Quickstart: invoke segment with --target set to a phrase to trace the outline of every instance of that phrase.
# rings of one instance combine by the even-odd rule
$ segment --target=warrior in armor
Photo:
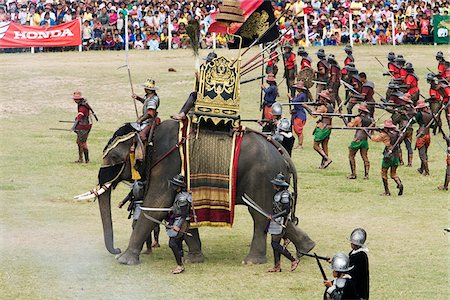
[[[438,187],[439,190],[443,190],[447,191],[448,189],[449,184],[450,180],[450,136],[445,136],[443,137],[446,142],[447,146],[446,165],[446,171],[445,175],[444,184]]]
[[[440,84],[439,78],[432,73],[428,73],[426,76],[427,81],[430,85],[429,93],[430,97],[428,100],[429,104],[430,102],[430,107],[431,111],[433,114],[437,114],[442,106],[442,97],[438,90],[439,82]],[[441,119],[441,115],[439,112],[439,114],[436,119],[437,119],[438,123],[437,122],[433,128],[433,134],[436,135],[437,130],[442,124]]]
[[[301,46],[298,48],[297,55],[301,57],[300,66],[300,70],[302,70],[308,68],[312,68],[312,59],[311,59],[303,46]]]
[[[144,84],[145,96],[141,97],[135,94],[132,95],[133,98],[143,103],[143,114],[138,118],[137,123],[140,123],[142,128],[139,134],[140,138],[143,142],[147,140],[147,137],[152,127],[158,125],[160,122],[157,116],[157,110],[160,104],[160,100],[156,92],[157,88],[154,80],[148,79]],[[149,142],[150,142],[152,137],[150,137]]]
[[[184,181],[184,176],[180,175],[177,175],[168,181],[176,192],[176,196],[175,196],[171,214],[169,216],[169,225],[170,229],[166,230],[169,237],[169,246],[172,250],[176,260],[177,266],[172,272],[174,274],[179,274],[185,270],[183,263],[183,251],[182,244],[184,237],[184,233],[189,229],[190,213],[192,202],[192,198],[191,193],[187,191],[185,182]]]
[[[412,100],[414,104],[416,104],[419,98],[420,90],[419,92],[418,83],[419,79],[417,75],[414,73],[414,69],[412,64],[411,63],[407,63],[404,68],[405,69],[407,73],[404,80],[407,87],[407,92],[412,96]]]
[[[442,80],[448,85],[450,84],[450,61],[445,61],[444,64],[444,72],[442,76]]]
[[[72,98],[77,105],[78,114],[77,115],[73,126],[71,130],[77,133],[77,138],[76,142],[78,146],[79,159],[75,162],[79,163],[83,163],[83,153],[85,163],[89,163],[89,153],[87,141],[92,125],[90,114],[92,110],[87,101],[82,95],[80,91],[75,91]]]
[[[295,95],[295,89],[292,88],[293,85],[297,74],[296,56],[292,51],[293,47],[291,43],[287,42],[286,42],[283,47],[285,52],[283,53],[284,69],[285,67],[284,74],[284,78],[286,79],[287,87],[288,92],[293,96]]]
[[[278,89],[276,81],[274,74],[270,73],[266,76],[266,81],[269,87],[265,87],[264,84],[261,84],[261,89],[262,89],[264,93],[263,110],[263,118],[266,119],[272,119],[272,106],[276,101],[277,96],[278,98]]]
[[[341,103],[342,101],[339,95],[339,90],[341,83],[340,84],[341,78],[341,70],[333,54],[330,54],[327,61],[330,67],[330,79],[328,87],[331,93],[332,104],[336,107],[339,107],[339,112],[341,112]]]
[[[198,72],[196,70],[195,75],[195,91],[191,92],[184,104],[182,108],[180,109],[179,113],[172,116],[171,117],[176,120],[184,119],[188,113],[194,106],[197,99],[198,92],[199,86],[199,80],[200,80]],[[213,52],[210,52],[204,60],[207,61],[204,63],[211,63],[213,59],[217,58],[217,54]]]
[[[328,127],[332,125],[332,116],[321,115],[318,121],[313,133],[314,137],[314,150],[319,153],[322,158],[321,164],[319,168],[324,169],[328,167],[332,162],[328,155],[328,144],[331,131]],[[323,90],[319,95],[319,99],[318,99],[321,104],[315,111],[317,113],[334,113],[334,108],[331,102],[331,96],[328,90]],[[313,115],[313,117],[317,117],[317,115]]]
[[[274,267],[268,270],[268,272],[281,272],[281,254],[291,261],[291,271],[294,271],[298,267],[299,260],[290,253],[287,248],[281,245],[281,239],[285,238],[285,228],[283,227],[287,222],[289,217],[290,211],[291,196],[288,190],[289,184],[286,182],[283,173],[278,173],[275,178],[270,181],[273,185],[274,189],[276,192],[273,199],[273,213],[270,218],[270,222],[268,227],[268,231],[271,235],[271,244],[274,254]]]
[[[319,61],[317,64],[317,69],[316,73],[317,77],[316,77],[318,82],[316,86],[316,98],[322,92],[320,91],[327,89],[328,82],[329,78],[330,68],[328,63],[326,59],[326,55],[324,49],[320,48],[316,54],[319,59]]]
[[[350,265],[353,266],[353,269],[349,271],[349,275],[351,276],[355,286],[356,292],[360,298],[357,299],[369,299],[369,271],[368,250],[366,245],[364,244],[366,240],[367,235],[366,231],[362,228],[355,228],[348,239],[350,241],[352,249],[349,254]]]
[[[445,59],[442,51],[438,51],[436,54],[436,59],[438,62],[438,68],[437,66],[438,72],[438,77],[441,79],[445,77],[443,77],[445,70]]]
[[[367,107],[370,113],[370,116],[372,117],[374,116],[375,106],[371,103],[375,103],[375,99],[373,98],[374,92],[374,82],[367,80],[367,76],[366,73],[362,72],[359,75],[360,79],[362,83],[361,94],[363,97],[362,101],[363,101],[367,103]]]
[[[298,138],[298,143],[295,148],[303,149],[303,141],[304,137],[303,132],[303,127],[305,126],[307,118],[305,108],[301,105],[294,105],[291,111],[293,122],[293,128]],[[302,81],[298,81],[295,87],[298,93],[295,98],[291,99],[292,103],[300,103],[308,101],[308,96],[307,89]]]
[[[388,57],[387,55],[388,63],[388,72],[383,73],[383,76],[390,76],[394,78],[399,78],[400,76],[400,69],[395,63],[396,56],[394,52],[389,52]]]
[[[388,183],[388,172],[390,168],[390,177],[397,183],[397,187],[399,191],[398,195],[403,195],[403,186],[401,181],[399,177],[396,172],[399,165],[399,143],[398,141],[402,138],[401,133],[393,123],[392,120],[389,119],[384,121],[383,131],[378,135],[372,135],[371,140],[375,142],[383,142],[385,146],[383,154],[382,166],[381,173],[382,179],[384,186],[384,190],[383,196],[391,196]]]
[[[428,158],[427,151],[431,141],[429,126],[430,123],[433,119],[433,115],[430,111],[429,106],[422,98],[417,103],[416,109],[417,113],[415,118],[419,126],[416,136],[416,149],[418,149],[419,155],[421,162],[421,166],[418,170],[419,173],[425,176],[429,176]]]
[[[350,262],[349,258],[346,254],[342,253],[338,253],[334,255],[331,261],[331,268],[333,272],[334,281],[323,281],[326,288],[324,295],[324,299],[330,300],[353,299],[359,299],[356,290],[352,277],[348,274],[353,268],[353,266],[350,266]]]
[[[129,213],[128,219],[133,218],[132,225],[133,231],[142,211],[141,206],[143,203],[144,196],[145,182],[139,181],[135,181],[131,187],[131,190],[127,196],[118,204],[118,208],[122,208],[127,202],[130,202],[127,209]],[[147,250],[146,250],[145,254],[152,254],[152,242],[151,231],[146,241]],[[157,236],[159,236],[159,225],[157,225],[154,230],[155,234],[155,241]]]
[[[403,56],[404,55],[399,54],[396,58],[395,60],[395,64],[396,64],[399,70],[399,74],[398,78],[401,78],[404,82],[407,73],[405,69],[404,68],[406,61]]]
[[[275,132],[273,132],[272,137],[275,140],[281,144],[286,150],[291,157],[292,151],[292,149],[295,142],[295,137],[293,136],[291,122],[288,118],[283,118],[278,121]]]
[[[275,78],[278,72],[278,68],[277,64],[279,60],[278,57],[278,52],[274,49],[277,47],[274,47],[270,54],[270,58],[267,63],[266,70],[266,74],[273,74],[273,75]]]
[[[410,93],[403,94],[400,92],[396,92],[391,94],[391,101],[399,106],[395,108],[388,107],[386,110],[392,114],[391,118],[394,124],[401,130],[405,129],[403,128],[408,125],[403,141],[407,149],[408,157],[408,162],[407,167],[412,167],[413,156],[412,141],[413,130],[412,123],[408,123],[411,118],[415,117],[416,113],[411,97]],[[402,151],[399,146],[399,153],[400,165],[404,164],[403,160]]]
[[[351,85],[352,79],[354,75],[358,75],[359,72],[358,71],[355,67],[354,63],[349,63],[348,65],[344,67],[342,71],[346,70],[344,71],[346,72],[342,72],[342,80],[348,84]],[[351,91],[350,90],[346,88],[345,91],[345,102],[348,102],[348,100],[350,96]]]
[[[362,88],[363,84],[360,77],[358,73],[353,72],[353,68],[348,68],[349,71],[352,75],[350,79],[350,83],[353,88],[357,93],[355,93],[351,90],[348,90],[349,93],[348,96],[350,99],[347,105],[347,110],[348,114],[352,114],[352,111],[354,107],[358,102],[362,101],[364,97],[361,95],[362,91]]]
[[[360,155],[364,162],[364,179],[369,179],[369,172],[370,164],[368,156],[368,150],[369,148],[367,130],[358,129],[355,133],[354,139],[349,146],[349,161],[351,170],[351,174],[346,178],[351,179],[357,179],[356,170],[356,164],[355,157],[357,152],[360,151]],[[370,113],[365,102],[360,104],[358,109],[359,113],[352,121],[348,123],[347,127],[368,127],[372,126],[374,122],[373,118],[371,118]]]
[[[278,125],[278,123],[282,116],[282,107],[280,103],[276,102],[272,104],[271,111],[271,116],[270,118],[258,121],[258,122],[262,127],[262,132],[271,135],[275,132]]]
[[[447,81],[448,80],[442,79],[440,79],[438,84],[436,88],[442,98],[443,104],[444,105],[446,105],[450,99],[450,86]],[[448,106],[445,113],[449,130],[450,130],[450,106]]]
[[[355,61],[353,56],[352,53],[352,46],[347,44],[344,49],[344,50],[347,55],[347,56],[344,61],[344,67],[342,70],[342,75],[346,75],[348,72],[348,71],[345,67],[351,63],[355,64],[354,63]]]

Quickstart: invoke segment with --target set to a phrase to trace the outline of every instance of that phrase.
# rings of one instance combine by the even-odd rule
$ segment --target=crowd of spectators
[[[186,30],[189,21],[196,18],[200,24],[200,47],[210,49],[213,45],[213,37],[208,28],[212,21],[211,15],[219,6],[221,0],[53,0],[0,0],[0,22],[9,21],[31,26],[53,26],[79,18],[82,20],[82,32],[83,46],[85,50],[119,50],[125,48],[125,17],[128,16],[128,39],[130,48],[156,50],[168,49],[169,45],[173,48],[186,48],[190,45]],[[282,32],[287,31],[286,36],[298,45],[306,46],[308,42],[312,45],[323,46],[346,44],[350,39],[350,12],[352,13],[353,27],[352,37],[355,44],[368,44],[372,45],[392,43],[393,38],[397,44],[408,43],[433,43],[433,29],[432,18],[433,14],[449,15],[450,1],[411,1],[395,0],[389,1],[361,0],[317,0],[307,1],[297,0],[283,1],[271,1],[276,18],[280,17],[279,24]],[[220,34],[216,36],[216,47],[227,47],[227,37]],[[305,35],[304,14],[307,14],[308,36]],[[392,20],[395,20],[395,28],[392,27]]]

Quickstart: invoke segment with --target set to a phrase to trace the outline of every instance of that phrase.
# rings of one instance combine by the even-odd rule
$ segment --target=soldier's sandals
[[[323,168],[324,169],[326,169],[332,162],[332,160],[328,160],[324,163]]]
[[[356,175],[352,174],[350,175],[349,176],[348,174],[347,179],[355,179],[358,177]]]
[[[442,185],[440,186],[438,186],[438,190],[448,190],[448,187],[446,187]]]
[[[272,268],[267,271],[268,272],[272,273],[277,272],[281,272],[281,268],[276,266]]]
[[[171,272],[174,274],[178,274],[182,273],[185,269],[183,266],[178,266]]]

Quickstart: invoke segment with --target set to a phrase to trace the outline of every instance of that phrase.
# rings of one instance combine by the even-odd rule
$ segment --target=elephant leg
[[[263,216],[257,212],[253,209],[249,209],[250,214],[251,214],[254,221],[254,231],[249,253],[244,259],[242,263],[245,264],[262,264],[267,262],[266,251],[267,246],[266,242],[267,238],[267,234],[266,229],[268,222],[267,218]]]
[[[144,244],[148,237],[148,235],[154,228],[155,224],[147,219],[141,214],[140,218],[138,220],[132,233],[128,247],[126,251],[121,254],[117,256],[118,262],[122,264],[133,265],[140,263],[139,256]]]
[[[301,229],[290,221],[288,221],[286,225],[286,237],[295,245],[297,253],[297,257],[301,256],[300,252],[307,253],[312,250],[315,246],[316,245],[314,241],[308,236],[308,234]]]
[[[202,252],[201,245],[202,247],[201,242],[199,234],[198,228],[193,228],[188,231],[193,236],[189,236],[185,235],[184,239],[188,247],[188,254],[185,258],[185,262],[194,263],[200,263],[204,262],[205,258]]]

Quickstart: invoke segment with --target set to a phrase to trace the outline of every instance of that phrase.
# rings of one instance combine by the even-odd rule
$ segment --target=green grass
[[[252,266],[240,265],[248,250],[252,233],[251,218],[244,207],[238,207],[234,227],[230,229],[203,228],[201,232],[207,262],[196,265],[188,265],[186,273],[175,277],[169,273],[174,264],[165,233],[161,234],[161,247],[150,256],[143,255],[139,266],[122,266],[105,250],[97,203],[73,202],[72,197],[90,189],[95,185],[102,149],[114,130],[122,123],[136,119],[125,68],[117,70],[124,62],[124,52],[12,54],[0,56],[0,112],[0,238],[0,294],[3,299],[49,299],[72,298],[82,299],[167,298],[178,294],[187,299],[264,299],[278,297],[285,299],[320,299],[323,292],[321,276],[314,260],[304,258],[295,273],[268,274],[264,271],[271,266],[272,254],[268,243],[268,264]],[[362,179],[362,161],[357,157],[358,180],[346,180],[348,172],[347,146],[352,138],[352,133],[345,131],[333,131],[329,151],[334,162],[327,170],[318,170],[319,158],[312,148],[312,131],[315,121],[309,118],[306,126],[305,149],[292,154],[299,174],[300,197],[297,214],[300,218],[300,225],[317,243],[315,252],[330,256],[339,251],[348,252],[350,248],[346,238],[355,226],[367,229],[370,252],[371,293],[372,299],[449,299],[448,237],[441,230],[448,225],[448,193],[437,191],[436,186],[442,183],[445,170],[445,154],[438,144],[445,145],[440,137],[433,137],[429,155],[431,176],[425,178],[417,175],[418,157],[415,152],[414,168],[401,167],[398,172],[405,186],[405,196],[381,197],[382,187],[380,172],[382,144],[370,143],[371,172],[369,181]],[[177,112],[193,87],[194,62],[191,52],[181,50],[170,52],[130,52],[130,60],[133,79],[138,95],[142,92],[138,85],[148,78],[155,78],[161,99],[160,116],[164,119]],[[58,120],[72,120],[76,113],[76,106],[70,98],[74,89],[80,89],[88,99],[100,119],[94,126],[89,139],[92,163],[88,165],[73,164],[77,154],[74,133],[49,131],[49,127],[69,128],[70,124],[58,123]],[[372,56],[384,57],[391,47],[360,47],[355,49],[356,64],[359,70],[365,72],[383,95],[389,79],[381,76],[382,69]],[[393,49],[413,62],[420,79],[421,92],[427,95],[426,68],[437,69],[434,55],[439,48],[430,46],[402,47]],[[116,246],[126,249],[132,224],[127,218],[128,212],[114,207],[128,192],[126,185],[120,185],[113,193],[113,214]],[[260,116],[258,82],[241,86],[241,115],[246,119]],[[341,48],[325,48],[334,53],[339,61],[343,61],[344,53]],[[176,68],[177,73],[168,73],[168,67]],[[282,260],[283,269],[288,269],[288,261]],[[233,56],[236,52],[218,51]],[[259,75],[257,70],[246,78]],[[286,101],[283,88],[281,101]],[[391,180],[391,191],[396,191]]]

